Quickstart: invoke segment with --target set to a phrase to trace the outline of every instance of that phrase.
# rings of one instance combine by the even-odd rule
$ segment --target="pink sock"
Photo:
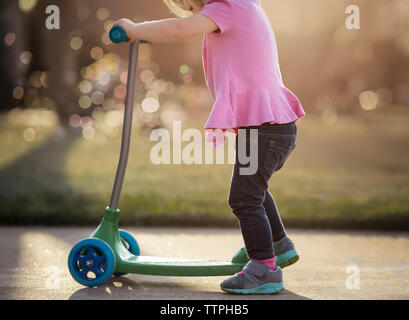
[[[274,271],[276,268],[276,264],[275,264],[277,257],[273,257],[273,258],[265,260],[256,260],[259,262],[269,267],[271,271]],[[241,275],[246,272],[243,269],[239,274]]]
[[[273,258],[265,260],[257,260],[261,263],[269,267],[271,271],[274,271],[276,268],[276,264],[275,264],[277,257],[273,257]]]

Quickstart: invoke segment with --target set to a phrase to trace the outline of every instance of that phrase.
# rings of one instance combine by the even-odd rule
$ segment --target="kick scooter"
[[[118,207],[119,201],[129,155],[135,90],[137,70],[137,64],[139,45],[142,41],[138,40],[131,43],[124,120],[120,158],[110,203],[106,209],[101,224],[90,237],[79,242],[72,248],[68,258],[68,267],[71,275],[77,282],[85,286],[92,287],[101,285],[108,281],[112,276],[122,276],[126,274],[137,274],[163,276],[179,276],[192,277],[223,276],[232,275],[242,270],[248,259],[244,248],[239,251],[233,258],[232,262],[227,262],[208,260],[195,260],[141,256],[139,244],[131,234],[118,228],[120,215]],[[110,38],[112,42],[117,43],[129,42],[129,40],[123,28],[116,26],[110,30]]]

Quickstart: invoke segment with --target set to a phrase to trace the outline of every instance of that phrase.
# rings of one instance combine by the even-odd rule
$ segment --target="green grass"
[[[314,228],[400,230],[409,230],[409,117],[388,115],[377,112],[359,118],[350,116],[340,117],[335,125],[325,126],[317,116],[308,116],[299,123],[299,136],[296,149],[284,168],[270,180],[270,190],[274,196],[285,224],[289,227]],[[3,151],[0,156],[0,224],[95,225],[100,221],[105,208],[108,204],[117,165],[120,141],[119,137],[102,141],[98,138],[87,142],[78,133],[69,131],[65,136],[56,134],[54,128],[38,128],[38,135],[34,143],[24,142],[22,134],[26,127],[22,125],[11,125],[3,114],[0,118],[0,146]],[[132,149],[120,204],[122,224],[154,226],[238,226],[227,204],[232,169],[231,165],[180,165],[154,166],[149,159],[150,149],[154,144],[136,127],[133,134]],[[184,129],[192,127],[200,129],[206,119],[200,119],[195,122],[183,125]]]

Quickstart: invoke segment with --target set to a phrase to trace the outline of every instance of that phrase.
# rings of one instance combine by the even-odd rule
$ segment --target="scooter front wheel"
[[[116,264],[116,259],[113,251],[109,245],[105,241],[95,238],[89,238],[81,241],[74,246],[71,251],[68,258],[68,265],[70,273],[77,282],[85,286],[90,287],[98,286],[103,284],[111,278],[114,272]]]
[[[140,248],[138,243],[134,237],[128,232],[124,230],[119,230],[119,234],[121,239],[126,246],[127,250],[131,253],[136,256],[139,256],[140,254]]]
[[[119,234],[121,239],[121,241],[125,248],[132,254],[136,256],[140,256],[140,248],[138,243],[134,237],[128,232],[124,230],[119,230]],[[115,271],[114,276],[119,277],[126,275],[126,273],[122,273],[116,272]]]

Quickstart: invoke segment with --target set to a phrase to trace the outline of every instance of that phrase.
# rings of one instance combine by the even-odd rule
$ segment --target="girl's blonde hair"
[[[175,14],[177,16],[182,18],[187,17],[192,15],[193,13],[189,11],[183,9],[172,0],[163,0],[164,3],[170,8],[171,12]],[[206,4],[207,0],[190,0],[188,1],[193,2],[201,6],[203,6]]]

